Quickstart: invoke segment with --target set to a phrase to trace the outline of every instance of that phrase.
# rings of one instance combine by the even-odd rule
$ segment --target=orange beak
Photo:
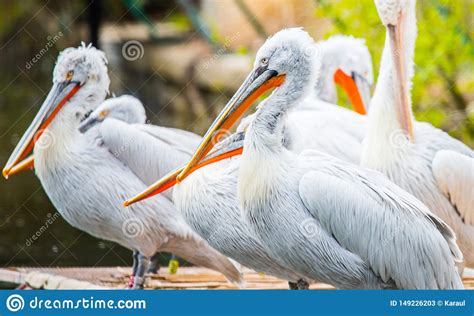
[[[12,169],[33,150],[35,144],[42,134],[62,108],[79,90],[82,87],[76,82],[67,81],[62,83],[54,83],[54,84],[47,97],[37,114],[35,118],[17,145],[9,159],[2,173],[5,178],[12,174]]]
[[[167,175],[161,179],[156,182],[148,188],[134,197],[125,201],[123,204],[126,207],[130,205],[143,200],[161,193],[174,186],[177,182],[177,176],[184,170],[184,166],[171,172]],[[190,173],[210,164],[236,156],[242,154],[243,147],[239,147],[229,151],[220,153],[215,155],[210,155],[212,157],[206,158],[191,169]]]
[[[30,156],[13,166],[9,172],[8,176],[11,176],[22,172],[26,170],[33,170],[34,168],[34,159],[33,155],[30,155]]]
[[[236,121],[242,117],[245,112],[253,103],[257,98],[270,89],[281,86],[284,83],[285,75],[278,75],[276,71],[270,70],[260,67],[251,72],[244,82],[218,116],[206,133],[203,140],[188,164],[183,168],[178,169],[170,173],[136,196],[124,202],[124,206],[128,206],[136,202],[160,193],[185,179],[192,172],[204,166],[242,153],[242,146],[212,156],[209,160],[203,159],[220,139],[224,135],[221,132],[232,128]]]
[[[357,85],[354,79],[350,76],[340,69],[337,69],[334,75],[333,80],[342,87],[352,104],[354,111],[362,115],[366,115],[366,108],[367,104],[365,104],[362,98]]]

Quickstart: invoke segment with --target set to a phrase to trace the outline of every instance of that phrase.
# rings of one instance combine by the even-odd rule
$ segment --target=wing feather
[[[184,151],[185,146],[192,146],[187,143],[181,143],[175,139],[183,138],[184,133],[175,133],[175,129],[171,130],[166,128],[154,128],[157,126],[146,126],[137,124],[131,125],[115,119],[107,118],[99,127],[99,134],[104,146],[106,146],[113,155],[137,175],[146,185],[150,185],[165,175],[170,171],[186,163],[191,157],[189,153],[194,149],[190,148]],[[169,190],[163,194],[171,200],[173,191]],[[159,131],[163,131],[160,135]]]
[[[451,150],[441,150],[435,155],[432,166],[433,173],[440,189],[448,198],[457,210],[459,215],[466,224],[474,225],[474,158],[465,155]]]
[[[430,212],[420,201],[389,181],[378,172],[362,169],[328,157],[327,155],[305,152],[305,156],[312,160],[314,168],[301,179],[299,187],[301,198],[309,211],[334,238],[345,248],[358,255],[370,265],[371,269],[385,281],[393,280],[399,288],[412,289],[420,287],[427,288],[450,288],[462,286],[454,268],[453,258],[458,259],[461,255],[455,241],[455,234],[445,223]]]
[[[175,150],[183,152],[191,157],[192,155],[199,145],[202,139],[201,136],[191,132],[179,129],[159,126],[155,125],[147,124],[135,124],[133,126],[140,130],[145,132],[154,137],[166,143]]]

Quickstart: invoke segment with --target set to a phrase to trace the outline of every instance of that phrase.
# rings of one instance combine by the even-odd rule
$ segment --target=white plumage
[[[37,126],[46,129],[36,142],[34,149],[35,170],[47,194],[62,216],[72,225],[96,237],[113,241],[140,254],[139,276],[143,275],[150,257],[157,252],[171,252],[194,263],[221,271],[228,279],[237,283],[243,282],[241,274],[231,261],[212,248],[189,228],[168,198],[159,196],[131,208],[124,208],[122,202],[127,196],[146,187],[146,175],[141,168],[148,168],[153,177],[169,171],[158,168],[157,160],[151,160],[154,154],[163,153],[161,163],[179,164],[185,157],[179,158],[179,152],[164,141],[160,142],[161,132],[166,129],[142,125],[138,127],[113,118],[107,118],[100,125],[83,134],[78,131],[81,120],[104,101],[109,82],[104,54],[92,47],[84,47],[70,48],[60,54],[54,71],[53,88],[32,124],[15,149],[4,172],[28,150],[32,133],[36,133]],[[126,98],[107,101],[104,108],[118,102],[131,100]],[[135,287],[143,286],[143,279],[138,276],[135,280]],[[180,133],[168,129],[164,134],[169,133],[177,137]],[[75,92],[69,99],[62,96],[69,91]],[[94,118],[101,113],[91,113]],[[68,100],[61,108],[62,100]],[[155,146],[147,147],[148,142]]]

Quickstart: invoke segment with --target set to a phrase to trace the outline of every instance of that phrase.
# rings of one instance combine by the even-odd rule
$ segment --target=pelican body
[[[78,128],[84,118],[104,101],[109,85],[105,57],[102,52],[92,47],[82,46],[76,49],[70,48],[61,53],[54,70],[53,87],[33,122],[18,144],[3,171],[4,175],[34,147],[35,171],[49,197],[62,216],[73,226],[99,238],[113,241],[140,254],[140,264],[137,274],[142,275],[148,266],[149,258],[157,252],[171,252],[196,264],[206,266],[222,272],[231,282],[242,283],[241,274],[231,261],[212,248],[189,228],[168,198],[159,196],[134,208],[123,208],[122,201],[127,195],[146,187],[146,181],[141,179],[129,154],[139,140],[147,143],[147,136],[137,136],[137,132],[127,123],[111,118],[101,123],[99,133],[94,129],[82,134]],[[129,132],[129,142],[115,150],[105,145],[106,139],[104,130],[110,135]],[[137,277],[134,281],[134,288],[142,288],[144,279]],[[137,157],[143,156],[143,146],[140,153]]]
[[[192,155],[192,150],[196,148],[202,138],[193,133],[177,129],[146,124],[147,119],[143,105],[136,97],[125,95],[106,100],[83,120],[79,126],[79,132],[84,133],[93,128],[94,137],[120,161],[126,165],[147,185],[153,184],[148,180],[165,175],[167,171],[185,162]],[[136,250],[133,255],[133,268],[128,287],[133,287],[135,278],[144,278],[143,269],[137,270],[142,264],[140,255]],[[148,150],[154,150],[155,162],[144,158],[140,151],[139,146],[144,146],[145,141],[154,144],[148,146]],[[159,262],[160,254],[156,253],[151,259],[147,272],[157,273],[159,269]],[[171,196],[164,194],[166,198],[172,202]],[[172,258],[176,264],[177,260]]]
[[[241,161],[236,157],[202,168],[196,172],[195,178],[189,183],[184,182],[179,185],[175,186],[173,194],[176,202],[176,206],[187,223],[205,240],[213,247],[225,255],[235,260],[241,264],[254,270],[286,280],[292,283],[296,283],[300,280],[305,280],[309,284],[310,280],[288,268],[277,260],[267,251],[242,218],[237,200],[237,180],[235,176]],[[226,184],[221,186],[214,185],[216,180],[220,184]],[[213,172],[208,173],[209,169]]]
[[[383,24],[387,27],[387,34],[380,66],[379,76],[369,112],[369,122],[361,160],[362,165],[382,172],[392,181],[418,198],[435,214],[445,221],[455,232],[465,260],[464,264],[469,267],[474,267],[474,151],[431,124],[414,120],[411,112],[410,89],[414,71],[413,66],[414,47],[416,36],[416,1],[386,0],[377,0],[375,3]]]
[[[258,51],[254,69],[212,125],[190,162],[179,175],[175,195],[182,189],[192,196],[196,186],[208,185],[209,181],[192,180],[188,189],[183,187],[190,177],[205,177],[200,174],[195,176],[189,172],[213,148],[212,142],[221,130],[229,128],[259,95],[271,88],[276,89],[258,110],[246,132],[238,179],[238,201],[246,222],[270,254],[285,266],[309,279],[328,283],[340,288],[349,289],[354,288],[447,289],[464,287],[454,264],[462,258],[453,231],[417,199],[388,180],[380,173],[356,166],[315,150],[305,151],[299,155],[285,148],[283,130],[287,112],[307,96],[315,81],[313,67],[314,57],[304,53],[313,40],[302,29],[287,29],[279,32],[269,39]],[[228,185],[228,179],[214,177],[214,187],[207,190],[209,195]],[[135,198],[144,198],[160,188],[158,183]]]

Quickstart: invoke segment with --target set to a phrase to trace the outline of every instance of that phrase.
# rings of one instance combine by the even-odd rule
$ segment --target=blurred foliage
[[[185,14],[181,12],[177,12],[177,13],[172,14],[166,19],[162,21],[164,22],[168,22],[173,23],[177,30],[185,31],[189,31],[192,25],[191,24],[189,20]]]
[[[454,136],[461,139],[472,147],[474,142],[474,0],[447,1],[439,0],[418,0],[417,5],[418,35],[416,44],[415,63],[415,75],[413,85],[412,98],[415,114],[418,119],[424,121],[429,121],[436,126],[444,129]],[[384,44],[385,34],[385,28],[381,24],[373,0],[348,1],[338,0],[316,0],[318,7],[316,11],[317,17],[331,20],[331,26],[325,37],[339,33],[352,35],[356,37],[365,38],[374,61],[375,78],[377,78],[378,66]]]

